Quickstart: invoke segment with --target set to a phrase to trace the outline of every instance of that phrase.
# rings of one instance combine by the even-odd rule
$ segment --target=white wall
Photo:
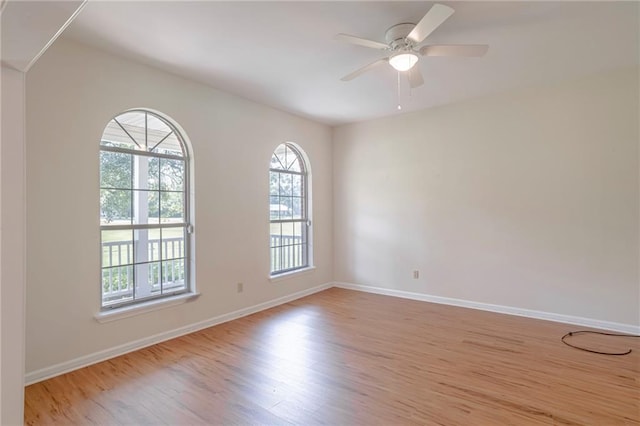
[[[332,281],[332,157],[331,128],[269,108],[181,78],[67,41],[57,41],[30,71],[27,77],[27,308],[26,367],[28,373],[100,351],[323,284]],[[183,127],[192,143],[195,162],[195,217],[197,291],[202,295],[194,302],[114,322],[99,324],[93,318],[99,307],[99,139],[106,123],[117,113],[135,107],[146,107],[166,113]],[[268,167],[272,150],[283,141],[293,141],[303,148],[310,158],[313,177],[314,258],[317,269],[307,274],[277,282],[269,282]],[[236,293],[236,282],[244,282],[244,293]]]
[[[516,91],[420,112],[340,127],[334,131],[334,279],[338,281],[633,325],[640,325],[638,261],[638,145],[639,139],[638,68],[617,71],[563,84]],[[420,270],[420,279],[412,279],[412,270]]]
[[[337,128],[333,133],[326,127],[72,42],[59,40],[38,62],[27,76],[27,290],[26,373],[32,372],[331,281],[341,281],[630,324],[640,324],[638,276],[638,158],[638,69],[623,70],[556,86],[517,91],[410,114]],[[203,295],[195,302],[105,324],[98,324],[92,316],[99,310],[98,142],[105,123],[118,112],[135,107],[149,107],[169,115],[185,129],[193,144],[195,159],[197,288]],[[297,142],[310,156],[313,173],[315,272],[287,280],[268,281],[268,160],[274,147],[286,140]],[[3,326],[5,294],[5,255],[3,243]],[[245,283],[245,292],[237,295],[235,283]],[[410,278],[413,269],[420,269],[420,280]],[[4,364],[5,334],[2,330],[2,360]],[[6,200],[3,180],[3,215]]]
[[[24,271],[25,249],[24,243],[25,225],[24,162],[24,119],[25,115],[24,76],[22,72],[1,66],[1,128],[0,161],[0,283],[0,425],[17,425],[23,423],[23,409],[25,320],[24,315],[25,269]]]

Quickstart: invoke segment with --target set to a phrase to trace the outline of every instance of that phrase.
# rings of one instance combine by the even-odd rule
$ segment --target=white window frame
[[[134,176],[134,169],[144,163],[136,163],[136,159],[145,157],[163,159],[178,160],[183,162],[183,188],[181,192],[183,199],[183,221],[178,223],[163,223],[161,219],[162,213],[158,211],[158,223],[135,223],[133,210],[131,214],[132,219],[130,224],[100,224],[100,262],[101,266],[100,281],[100,303],[101,311],[107,314],[111,311],[127,309],[137,306],[143,308],[150,304],[157,305],[165,299],[168,303],[179,297],[194,295],[193,246],[193,225],[191,211],[191,201],[193,189],[191,185],[191,170],[192,162],[186,138],[182,129],[169,118],[158,112],[146,109],[133,109],[122,112],[109,121],[105,130],[111,122],[128,113],[143,113],[145,118],[144,123],[145,145],[147,144],[148,122],[149,115],[159,120],[167,126],[171,131],[169,135],[174,134],[179,143],[183,155],[175,155],[157,152],[151,152],[145,149],[132,149],[115,146],[107,146],[103,145],[104,134],[100,142],[100,156],[104,152],[120,153],[132,156],[132,181],[131,188],[123,188],[122,191],[131,191],[131,209],[135,203],[134,192],[140,192],[140,188],[136,189],[133,182]],[[161,258],[163,239],[158,244],[159,258],[158,279],[160,286],[160,294],[150,294],[150,290],[141,296],[136,297],[136,288],[138,283],[135,278],[136,262],[136,250],[143,250],[135,248],[136,242],[135,238],[136,230],[145,235],[148,242],[147,230],[159,230],[162,235],[162,230],[182,227],[184,236],[183,247],[178,249],[183,255],[183,278],[184,286],[174,290],[163,291],[163,263],[174,259],[165,259]],[[110,268],[103,265],[104,254],[103,231],[117,231],[119,230],[130,230],[132,234],[131,242],[135,245],[131,248],[132,254],[130,266],[133,274],[131,291],[133,296],[129,299],[106,303],[104,295],[103,270]],[[162,190],[160,186],[155,191],[161,199],[163,193],[177,192],[173,190]],[[122,129],[137,146],[139,142],[123,128]],[[144,255],[143,262],[151,264],[152,260],[148,260],[148,255]],[[102,181],[98,187],[103,191]],[[157,208],[161,209],[161,200]],[[102,165],[99,170],[102,174]],[[99,210],[102,212],[102,203]],[[153,284],[146,283],[149,287]],[[162,143],[158,142],[156,147]]]
[[[301,172],[291,171],[280,168],[269,168],[269,178],[271,183],[271,174],[276,173],[283,174],[287,173],[292,175],[301,176],[302,180],[301,184],[303,196],[302,201],[303,207],[300,219],[276,219],[272,218],[272,205],[271,201],[272,193],[269,194],[269,209],[270,221],[269,225],[270,233],[269,239],[270,263],[270,273],[271,281],[275,281],[305,271],[314,269],[313,263],[312,226],[312,219],[311,169],[309,160],[304,150],[296,144],[292,142],[284,142],[276,147],[272,153],[272,159],[279,147],[284,146],[294,152],[300,165]],[[271,230],[273,224],[300,223],[302,231],[302,238],[306,238],[306,242],[303,245],[303,260],[302,264],[291,267],[283,267],[277,268],[274,262],[274,248],[282,248],[286,245],[274,245]]]

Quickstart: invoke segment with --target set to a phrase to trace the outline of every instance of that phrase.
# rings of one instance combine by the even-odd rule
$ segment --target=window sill
[[[310,266],[305,268],[292,271],[270,276],[269,279],[272,282],[276,282],[286,280],[301,275],[305,275],[311,272],[317,268],[314,266]]]
[[[93,316],[100,323],[105,323],[142,314],[182,304],[189,301],[194,300],[201,295],[198,293],[186,293],[157,300],[153,300],[134,305],[111,309],[99,312]]]

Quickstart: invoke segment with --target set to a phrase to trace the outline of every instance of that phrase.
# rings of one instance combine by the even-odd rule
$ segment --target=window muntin
[[[120,114],[108,123],[101,138],[100,151],[100,218],[101,240],[101,306],[107,309],[154,298],[178,294],[189,291],[189,205],[188,192],[189,161],[184,141],[177,129],[167,121],[154,113],[142,110],[135,110]]]
[[[278,146],[271,157],[270,170],[270,265],[271,276],[303,268],[309,266],[309,229],[310,225],[308,213],[308,172],[302,154],[293,144],[285,143]]]

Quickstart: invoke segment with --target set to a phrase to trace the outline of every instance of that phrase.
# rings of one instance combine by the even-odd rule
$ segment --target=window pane
[[[279,192],[279,174],[280,173],[271,171],[270,174],[270,180],[269,189],[270,195],[277,195]]]
[[[296,160],[292,163],[290,165],[288,169],[290,171],[297,172],[301,172],[301,169],[299,160],[296,157]]]
[[[175,259],[185,257],[185,241],[184,228],[171,228],[167,229],[164,229],[162,233],[162,260]]]
[[[160,159],[156,157],[148,157],[148,170],[147,185],[146,189],[153,190],[158,190],[160,186]],[[142,188],[136,188],[139,189],[144,189]]]
[[[269,200],[270,220],[275,220],[279,219],[279,197],[277,196],[270,196]]]
[[[104,306],[133,300],[133,287],[134,279],[133,266],[131,265],[117,267],[105,268],[102,269],[102,301]]]
[[[160,203],[159,192],[155,191],[149,191],[137,190],[133,192],[134,220],[133,224],[155,224],[159,223]]]
[[[283,223],[282,226],[281,240],[280,245],[288,245],[293,244],[293,240],[292,239],[294,234],[293,231],[294,223],[288,222],[290,223]]]
[[[285,144],[280,144],[276,149],[273,154],[271,164],[273,169],[277,169],[286,170],[286,162],[285,158],[286,146]]]
[[[136,141],[128,134],[123,129],[114,119],[108,123],[103,133],[101,141],[101,146],[107,146],[124,148],[129,149],[137,149],[138,146]]]
[[[104,151],[100,151],[100,184],[101,188],[109,188],[130,189],[132,186],[132,158],[131,154]]]
[[[102,267],[108,267],[124,265],[133,263],[133,236],[131,230],[103,230],[101,233],[102,249]]]
[[[288,173],[280,173],[279,186],[279,193],[280,195],[289,196],[293,195],[292,192],[292,175]]]
[[[160,159],[160,189],[167,191],[183,191],[184,187],[184,178],[185,172],[183,160],[165,159]]]
[[[301,227],[301,230],[302,242],[306,244],[308,240],[308,230],[309,228],[307,224],[306,220],[305,220],[300,223]]]
[[[290,198],[281,197],[280,199],[279,212],[279,217],[281,220],[288,219],[292,219],[291,200]]]
[[[294,267],[293,258],[293,246],[289,245],[287,245],[282,247],[282,265],[283,269],[290,269]]]
[[[292,195],[297,196],[302,196],[303,194],[302,182],[303,180],[301,175],[291,175],[292,183]]]
[[[180,141],[174,132],[172,133],[157,146],[153,151],[161,154],[165,154],[183,157],[184,155]]]
[[[132,111],[121,114],[113,120],[117,121],[126,132],[137,144],[141,148],[146,150],[145,137],[145,113],[141,111]]]
[[[159,294],[161,293],[161,271],[160,262],[154,262],[150,263],[134,264],[136,281],[135,290],[135,298],[140,299]]]
[[[298,244],[302,243],[302,224],[299,222],[294,222],[296,223],[292,223],[293,227],[293,233],[292,231],[293,239],[295,244]]]
[[[133,155],[133,189],[139,189],[141,190],[152,189],[153,184],[157,186],[157,182],[159,179],[159,172],[157,164],[152,164],[159,160],[156,158],[137,155]]]
[[[151,114],[147,114],[147,140],[148,150],[151,150],[155,147],[172,132],[171,128],[162,120],[158,118]]]
[[[277,259],[276,251],[279,249],[272,247],[270,249],[270,268],[271,272],[277,271],[279,269],[279,265],[276,263]]]
[[[290,197],[282,197],[281,195],[280,200],[280,219],[290,219],[293,217],[292,202],[292,198]]]
[[[295,244],[283,247],[284,256],[285,256],[286,269],[290,269],[295,268],[302,266],[302,250],[301,252],[302,245],[298,244]]]
[[[302,205],[302,199],[297,197],[293,197],[291,201],[292,201],[292,215],[293,219],[301,219],[305,216],[303,216]]]
[[[298,157],[296,153],[291,148],[287,147],[286,155],[286,159],[287,163],[286,166],[287,170],[292,171],[300,172],[301,170]]]
[[[270,247],[276,247],[280,245],[280,241],[282,224],[280,223],[271,223],[270,226]]]
[[[142,263],[155,261],[159,261],[161,258],[161,232],[159,228],[153,228],[149,229],[138,229],[133,231],[134,237],[134,243],[135,255],[134,259],[135,263]]]
[[[184,222],[184,200],[182,192],[160,192],[161,220],[162,223],[179,223]]]
[[[278,158],[275,154],[273,154],[270,161],[270,169],[277,169],[281,168],[281,165]]]
[[[113,224],[130,224],[132,220],[132,206],[131,191],[127,190],[120,190],[100,189],[100,221],[102,225]]]
[[[151,291],[153,295],[160,293],[162,292],[161,285],[162,280],[161,271],[161,262],[155,262],[148,265],[149,281],[151,285]]]
[[[305,261],[306,257],[303,252],[307,249],[305,244],[299,244],[295,246],[296,248],[296,265],[294,266],[299,267],[306,266],[307,262]]]
[[[283,252],[282,247],[277,247],[275,250],[276,261],[275,265],[277,270],[281,270],[285,268],[285,264],[283,262]]]
[[[172,292],[185,289],[185,260],[181,258],[179,259],[168,260],[162,262],[162,292]]]

